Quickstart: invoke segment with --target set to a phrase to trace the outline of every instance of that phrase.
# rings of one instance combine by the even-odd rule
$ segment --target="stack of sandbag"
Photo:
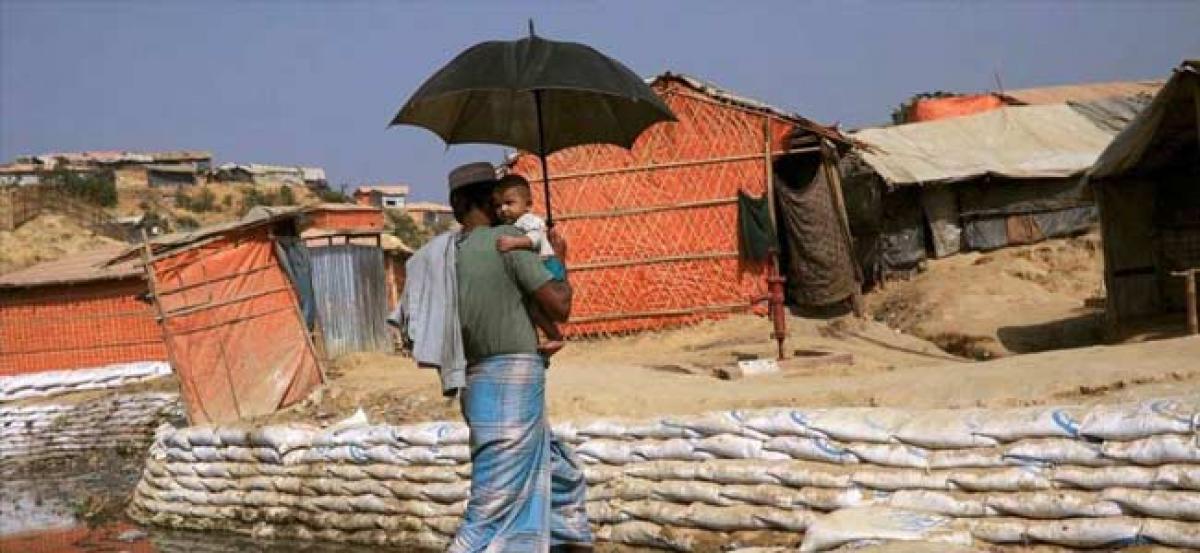
[[[1200,548],[1200,457],[1195,400],[1159,400],[1124,405],[1000,410],[780,409],[723,412],[643,421],[604,420],[561,425],[554,430],[583,460],[589,487],[587,511],[601,540],[681,551],[715,550],[725,546],[801,545],[807,551],[900,540],[954,545],[1039,543],[1081,548],[1141,543]],[[462,424],[431,423],[407,426],[365,426],[329,431],[303,426],[189,428],[163,434],[153,447],[130,511],[137,520],[179,528],[228,530],[258,537],[300,538],[439,549],[452,537],[469,491],[468,431]]]
[[[180,419],[181,407],[178,394],[160,393],[136,393],[116,395],[74,403],[40,403],[18,406],[0,407],[0,464],[36,462],[41,460],[77,458],[90,451],[107,450],[144,451],[153,440],[156,428],[165,422]]]
[[[0,403],[8,402],[36,397],[44,397],[81,391],[114,388],[140,383],[170,375],[171,369],[168,363],[161,361],[145,361],[108,365],[100,367],[39,372],[35,373],[5,376],[0,376]]]

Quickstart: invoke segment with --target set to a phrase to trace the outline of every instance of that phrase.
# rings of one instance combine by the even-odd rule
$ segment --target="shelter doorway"
[[[850,306],[848,302],[859,289],[856,267],[838,214],[841,207],[836,199],[836,190],[829,181],[830,175],[836,175],[836,168],[827,167],[825,159],[820,151],[790,154],[778,157],[773,163],[774,195],[776,214],[776,232],[779,242],[781,271],[787,279],[786,297],[789,303],[801,308],[837,308]]]

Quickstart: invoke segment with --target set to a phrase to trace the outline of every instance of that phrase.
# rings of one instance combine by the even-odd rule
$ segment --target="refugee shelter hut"
[[[194,424],[230,422],[241,418],[267,414],[301,400],[325,379],[301,315],[296,286],[288,274],[292,264],[287,251],[277,245],[276,237],[297,237],[299,208],[255,208],[244,219],[153,239],[147,244],[127,251],[119,260],[135,259],[144,252],[150,256],[147,274],[169,359],[178,377],[189,420]]]
[[[1078,178],[1090,166],[1113,135],[1066,104],[1004,107],[973,115],[859,131],[851,136],[864,143],[843,166],[854,219],[859,222],[856,240],[865,250],[877,252],[874,259],[860,261],[874,273],[908,269],[930,254],[938,258],[966,250],[987,250],[1081,232],[1095,221],[1095,209]]]
[[[119,371],[122,366],[154,364],[167,373],[166,348],[151,305],[146,301],[147,286],[142,269],[132,261],[105,265],[125,249],[120,246],[110,246],[36,265],[0,276],[0,378],[51,371]]]
[[[1200,59],[1182,63],[1145,110],[1111,141],[1087,176],[1099,204],[1104,250],[1107,322],[1114,330],[1165,314],[1181,312],[1185,305],[1184,280],[1170,273],[1200,268]]]
[[[325,355],[331,357],[358,351],[390,352],[394,348],[385,321],[398,293],[389,286],[395,279],[395,255],[389,255],[383,243],[384,214],[381,208],[344,204],[323,204],[306,210],[301,234],[311,269],[311,285],[317,325]]]
[[[630,150],[608,145],[583,145],[552,154],[548,158],[555,221],[570,238],[571,248],[566,261],[576,295],[571,318],[562,328],[567,335],[591,335],[665,328],[746,310],[766,293],[763,262],[740,259],[738,227],[739,193],[760,199],[767,194],[772,159],[786,152],[785,140],[801,130],[813,136],[812,144],[825,140],[840,143],[846,140],[839,132],[767,104],[744,98],[693,77],[669,73],[653,78],[651,87],[677,115],[679,122],[658,124],[644,132]],[[540,162],[535,154],[523,153],[511,160],[510,169],[536,183],[542,179]],[[541,186],[532,186],[535,210],[544,207]]]

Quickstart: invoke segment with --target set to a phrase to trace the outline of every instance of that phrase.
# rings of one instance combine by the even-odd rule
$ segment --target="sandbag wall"
[[[633,422],[611,420],[559,425],[555,434],[571,444],[585,467],[589,488],[587,509],[600,540],[683,551],[715,550],[729,544],[802,545],[802,550],[819,551],[863,540],[909,539],[986,544],[1042,543],[1079,548],[1144,543],[1200,548],[1200,447],[1197,442],[1197,399],[1088,407],[910,411],[875,408],[734,411]],[[333,431],[295,425],[256,428],[192,427],[162,434],[153,446],[129,513],[143,523],[198,530],[220,529],[265,538],[299,538],[436,550],[444,548],[454,532],[469,492],[469,433],[462,424],[430,423],[406,426],[365,426]]]
[[[79,458],[87,453],[106,450],[143,451],[149,447],[155,435],[155,429],[165,422],[180,420],[182,415],[178,394],[164,393],[134,393],[114,395],[75,403],[44,402],[17,406],[0,406],[0,467],[46,460]]]
[[[0,403],[36,397],[44,397],[90,390],[118,388],[164,377],[171,374],[171,369],[168,363],[159,361],[138,362],[114,364],[101,367],[49,371],[0,377]]]

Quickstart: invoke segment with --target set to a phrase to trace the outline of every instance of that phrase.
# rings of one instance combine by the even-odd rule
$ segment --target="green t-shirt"
[[[526,302],[532,293],[553,277],[533,250],[516,250],[501,254],[496,247],[496,238],[502,235],[523,236],[523,232],[512,226],[475,228],[459,242],[457,254],[457,274],[458,308],[463,337],[464,353],[470,364],[486,357],[500,354],[533,353],[537,351],[537,334],[526,309]]]

